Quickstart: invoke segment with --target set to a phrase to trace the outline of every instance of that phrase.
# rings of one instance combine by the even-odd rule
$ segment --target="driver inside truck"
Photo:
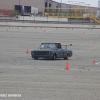
[[[61,44],[57,44],[57,48],[61,48]]]

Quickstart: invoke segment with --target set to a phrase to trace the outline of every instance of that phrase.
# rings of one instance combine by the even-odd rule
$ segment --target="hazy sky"
[[[76,2],[85,2],[85,4],[91,4],[88,6],[98,7],[98,0],[62,0],[62,3],[69,3],[73,4],[71,3],[75,4]],[[52,0],[54,1],[61,2],[61,0]],[[74,1],[72,2],[67,2],[69,1]],[[81,3],[79,4],[83,5]]]

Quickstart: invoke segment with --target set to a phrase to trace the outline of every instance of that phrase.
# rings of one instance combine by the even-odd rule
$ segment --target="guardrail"
[[[60,28],[69,29],[100,29],[100,28],[92,27],[56,27],[44,26],[22,26],[10,25],[0,25],[0,27],[10,27],[8,28],[14,27],[18,28],[22,27],[23,28],[28,28],[26,27],[31,28],[51,28],[60,29],[58,28],[62,29]]]
[[[11,17],[6,17],[2,16],[4,17],[0,16],[0,22],[20,22],[24,23],[28,22],[29,23],[48,23],[52,24],[50,23],[57,24],[80,24],[85,25],[83,24],[88,25],[100,25],[100,23],[97,23],[97,20],[94,21],[93,17],[91,22],[90,18],[87,19],[83,18],[68,18],[68,20],[65,18],[58,18],[60,17],[56,18],[52,18],[48,17],[48,16],[44,18],[44,17],[35,16],[31,17],[27,16],[20,16],[19,18]]]

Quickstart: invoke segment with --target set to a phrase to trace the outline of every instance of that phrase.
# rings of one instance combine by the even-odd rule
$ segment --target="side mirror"
[[[69,45],[72,46],[72,44]]]

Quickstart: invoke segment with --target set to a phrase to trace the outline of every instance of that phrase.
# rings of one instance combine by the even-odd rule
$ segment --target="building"
[[[15,5],[19,5],[28,6],[32,6],[38,8],[41,12],[44,6],[44,0],[0,0],[0,9],[14,9]]]
[[[45,7],[59,7],[59,3],[51,0],[0,0],[0,9],[14,9],[15,5],[19,5],[28,6],[32,6],[38,8],[40,12],[43,11],[44,6]]]
[[[56,2],[52,0],[0,0],[0,9],[4,9],[8,10],[11,9],[15,9],[15,5],[31,6],[34,7],[38,8],[38,12],[43,12],[43,8],[47,7],[45,8],[49,7],[56,8],[68,8],[76,6],[74,5],[66,4],[58,2]],[[97,8],[92,7],[94,8],[90,7],[93,9],[96,11],[97,11]],[[82,7],[84,7],[83,5]]]

